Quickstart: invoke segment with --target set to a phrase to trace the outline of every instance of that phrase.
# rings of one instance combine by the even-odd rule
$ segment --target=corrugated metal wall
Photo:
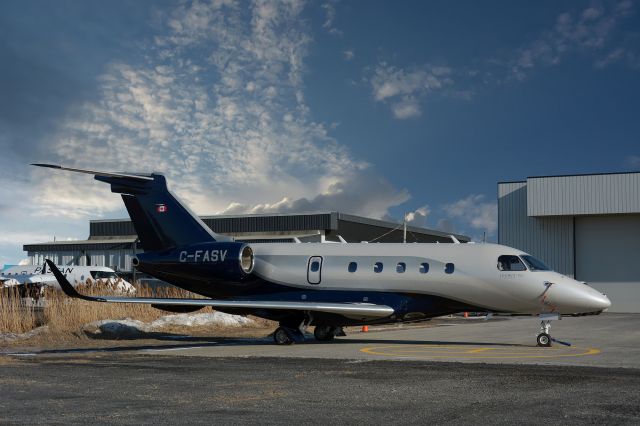
[[[64,252],[56,251],[28,252],[31,265],[39,265],[43,264],[45,259],[49,259],[58,265],[64,266],[69,265],[90,266],[105,266],[113,269],[117,271],[128,271],[132,270],[131,262],[133,255],[133,250],[121,249],[123,250],[96,250],[80,251]],[[87,253],[89,256],[89,265],[87,263]]]
[[[498,183],[499,243],[516,248],[531,254],[547,263],[552,269],[569,276],[573,276],[574,270],[573,241],[573,217],[540,217],[536,218],[527,216],[527,182]]]
[[[217,233],[275,232],[288,231],[324,230],[337,228],[337,224],[332,221],[333,214],[329,213],[317,214],[285,215],[261,216],[227,217],[223,216],[217,217],[201,217],[204,223],[212,230]],[[90,238],[110,236],[127,236],[136,235],[135,230],[130,220],[102,221],[90,221]]]
[[[136,233],[132,223],[130,220],[102,220],[98,221],[90,221],[90,237],[119,236],[135,236]]]
[[[202,221],[215,232],[220,233],[272,232],[289,231],[325,230],[331,228],[331,213],[326,214],[279,215],[267,216],[224,217],[204,217]]]
[[[579,176],[535,177],[527,178],[527,215],[536,216],[606,214],[640,213],[640,173],[623,173],[621,174],[610,174]]]

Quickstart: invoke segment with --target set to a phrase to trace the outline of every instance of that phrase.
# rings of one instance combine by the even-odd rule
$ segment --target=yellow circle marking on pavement
[[[457,358],[476,359],[518,359],[541,358],[575,357],[600,354],[600,350],[596,348],[562,347],[543,348],[539,347],[468,347],[461,345],[430,345],[394,345],[360,348],[361,352],[373,355],[419,358],[446,358],[453,359]]]

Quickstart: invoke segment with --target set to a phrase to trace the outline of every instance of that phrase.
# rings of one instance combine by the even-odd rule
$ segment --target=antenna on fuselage
[[[407,214],[405,211],[403,219],[403,243],[406,243],[407,227],[406,220]]]

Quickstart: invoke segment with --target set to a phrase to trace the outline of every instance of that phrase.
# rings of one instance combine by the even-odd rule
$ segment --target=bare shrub
[[[147,304],[115,303],[107,303],[93,302],[70,298],[61,291],[49,288],[44,291],[44,307],[36,308],[28,306],[17,287],[1,289],[0,296],[0,333],[24,333],[44,323],[49,327],[47,339],[58,339],[81,335],[82,325],[95,321],[109,319],[121,319],[130,318],[148,323],[172,313],[154,308]],[[204,298],[204,297],[176,287],[161,287],[153,289],[147,286],[136,286],[136,297],[177,298]],[[89,295],[104,295],[123,296],[113,292],[109,287],[94,283],[89,283],[78,286],[77,290],[82,294]],[[255,321],[250,328],[263,328],[272,327],[273,322],[253,317]],[[214,326],[213,329],[220,329],[225,327]]]
[[[22,298],[18,287],[0,288],[0,333],[24,333],[36,327],[38,322],[37,315],[33,306],[28,306]]]
[[[48,289],[45,294],[46,303],[45,312],[46,322],[53,331],[77,331],[84,324],[94,321],[108,319],[118,319],[131,318],[145,322],[149,322],[169,313],[155,308],[147,304],[113,303],[107,303],[93,302],[70,298],[59,291]],[[154,291],[147,286],[137,287],[136,297],[185,298],[201,298],[203,297],[175,287],[161,287]],[[119,296],[103,286],[90,284],[78,286],[77,290],[82,294],[91,295],[111,295]]]

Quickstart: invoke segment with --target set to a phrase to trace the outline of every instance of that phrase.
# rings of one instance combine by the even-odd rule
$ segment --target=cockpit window
[[[541,261],[532,256],[528,255],[522,255],[521,257],[527,265],[531,271],[547,271],[551,269]]]
[[[526,267],[518,257],[514,255],[503,255],[499,257],[497,266],[500,271],[525,271]]]
[[[90,273],[94,280],[101,279],[112,279],[110,278],[116,279],[118,278],[115,272],[107,271],[90,271]]]

